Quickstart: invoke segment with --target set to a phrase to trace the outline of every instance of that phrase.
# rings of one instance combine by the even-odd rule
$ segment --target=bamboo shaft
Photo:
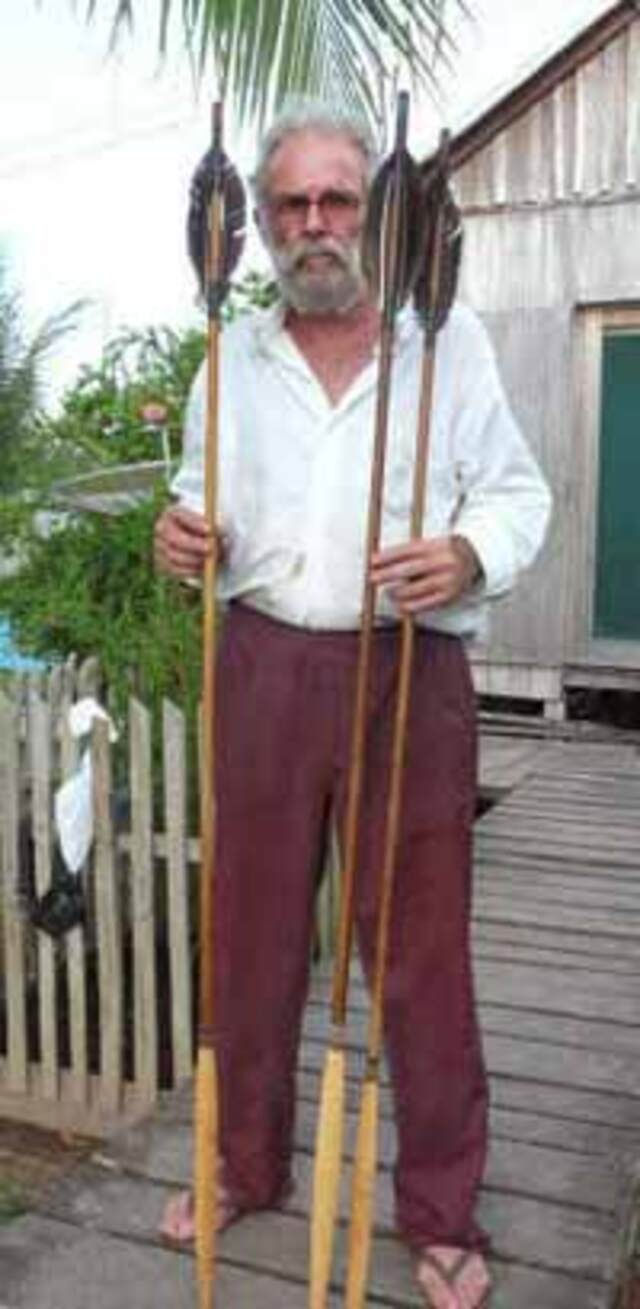
[[[398,121],[395,165],[384,215],[382,236],[385,276],[373,452],[366,535],[361,631],[359,643],[346,812],[340,910],[332,995],[333,1035],[325,1066],[316,1140],[311,1236],[310,1309],[324,1309],[330,1276],[333,1241],[338,1208],[343,1134],[345,1065],[344,1039],[350,956],[353,931],[354,900],[367,722],[367,707],[375,617],[375,589],[369,578],[372,557],[380,545],[383,493],[396,314],[406,273],[402,265],[405,248],[402,225],[406,218],[403,191],[401,151],[406,138],[407,97],[402,97]]]
[[[369,1059],[378,1062],[382,1044],[384,992],[396,853],[401,817],[402,785],[405,755],[415,633],[413,618],[405,614],[402,621],[401,647],[393,738],[377,932],[374,972],[367,1050]],[[411,515],[411,538],[417,540],[422,536],[426,496],[435,368],[436,321],[430,321],[425,334],[420,391]],[[436,305],[441,276],[442,213],[437,214],[433,261],[430,276],[429,295],[431,304]]]
[[[371,1007],[367,1045],[367,1072],[362,1094],[354,1168],[346,1303],[347,1309],[361,1309],[365,1297],[371,1248],[377,1155],[379,1064],[382,1043],[384,992],[396,851],[401,815],[402,790],[415,630],[412,618],[404,615],[403,622],[382,870]],[[425,331],[411,516],[411,538],[417,539],[422,535],[432,412],[435,356],[435,316],[431,316]],[[436,224],[434,255],[429,284],[430,305],[436,305],[440,282],[442,217],[439,213]]]
[[[360,1309],[365,1297],[369,1263],[375,1192],[375,1180],[377,1160],[377,1136],[379,1109],[379,1086],[376,1069],[367,1075],[363,1089],[355,1156],[352,1193],[352,1220],[349,1233],[348,1266],[345,1304],[347,1309]]]
[[[335,1225],[337,1220],[344,1125],[345,1091],[345,1049],[330,1049],[324,1069],[319,1112],[313,1186],[309,1309],[324,1309],[330,1277]]]
[[[326,1059],[316,1137],[312,1217],[309,1298],[310,1309],[324,1309],[329,1284],[335,1227],[337,1217],[342,1157],[345,1066],[344,1036],[350,956],[353,927],[355,876],[357,864],[369,686],[375,612],[375,589],[368,579],[369,559],[378,546],[380,534],[393,336],[393,326],[383,331],[372,471],[367,534],[362,626],[359,643],[347,802],[337,952],[334,970],[332,1003],[333,1037]]]
[[[387,813],[381,879],[381,888],[376,940],[376,952],[367,1050],[370,1058],[377,1059],[381,1051],[384,1002],[384,988],[396,852],[401,818],[402,789],[411,688],[415,630],[413,619],[405,615],[402,621],[400,658],[395,713]],[[422,531],[426,490],[430,418],[433,390],[434,366],[433,348],[426,348],[423,357],[416,463],[415,467],[411,523],[411,537],[418,540]]]
[[[216,719],[215,689],[216,629],[216,592],[218,556],[216,531],[218,476],[219,343],[220,335],[219,317],[215,315],[209,317],[207,353],[207,422],[205,456],[205,518],[214,543],[205,563],[203,583],[202,717],[203,721],[202,772],[200,791],[201,817],[202,867],[200,885],[200,1026],[205,1030],[213,1025],[215,1000],[214,993],[213,947],[214,929],[214,890],[216,822],[214,779],[215,775],[215,741]],[[216,188],[211,201],[208,259],[209,265],[209,284],[215,284],[221,264],[222,197]]]
[[[212,1309],[218,1220],[218,1171],[216,1165],[218,1126],[217,1070],[214,1049],[204,1047],[199,1049],[196,1076],[195,1159],[194,1179],[195,1235],[199,1309]]]
[[[366,538],[361,630],[359,648],[345,826],[344,859],[341,882],[341,899],[332,995],[332,1020],[337,1029],[345,1027],[349,964],[353,931],[354,898],[366,734],[367,703],[375,616],[375,589],[369,579],[370,559],[380,545],[383,495],[396,316],[405,272],[402,263],[404,248],[402,225],[406,218],[403,203],[401,160],[400,150],[406,137],[407,103],[403,97],[399,121],[396,146],[396,162],[381,235],[384,251],[383,263],[386,271],[380,345],[380,357],[374,433],[374,442]]]
[[[196,1077],[194,1187],[195,1193],[195,1240],[199,1309],[212,1309],[214,1293],[219,1168],[218,1151],[218,1080],[214,1046],[215,1002],[214,960],[216,827],[215,782],[216,708],[215,704],[217,544],[218,420],[219,392],[219,343],[220,329],[217,291],[221,275],[223,199],[220,185],[214,185],[209,212],[209,235],[207,251],[207,281],[210,300],[208,325],[207,370],[207,420],[205,454],[205,516],[213,544],[205,563],[203,585],[202,715],[203,731],[200,796],[201,826],[199,1024],[197,1073]],[[222,118],[221,105],[214,107],[213,135],[214,148],[221,148]]]
[[[365,578],[363,596],[362,623],[359,643],[344,842],[344,865],[342,870],[340,912],[332,997],[332,1017],[335,1026],[344,1027],[346,1015],[349,963],[353,931],[354,896],[361,806],[367,719],[367,701],[369,688],[375,612],[375,589],[368,577],[371,556],[377,550],[380,540],[391,370],[394,333],[392,326],[383,329],[381,340],[380,377],[377,400],[373,458],[365,555]]]

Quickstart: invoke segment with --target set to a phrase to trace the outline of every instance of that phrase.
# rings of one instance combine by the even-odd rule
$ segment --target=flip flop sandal
[[[454,1292],[465,1269],[476,1255],[475,1251],[463,1250],[450,1267],[444,1264],[440,1258],[427,1249],[423,1249],[417,1256],[418,1270],[421,1265],[426,1264],[440,1279],[444,1287]],[[488,1309],[493,1291],[493,1285],[491,1279],[480,1300],[474,1305],[472,1309]],[[420,1289],[425,1298],[425,1309],[438,1309],[429,1293],[418,1277]]]

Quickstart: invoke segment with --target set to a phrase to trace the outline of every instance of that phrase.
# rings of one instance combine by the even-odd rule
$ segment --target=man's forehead
[[[312,128],[305,128],[291,132],[279,143],[269,161],[268,172],[269,186],[275,185],[290,190],[302,190],[307,186],[337,182],[360,187],[365,181],[366,163],[361,149],[351,136],[339,131],[322,131]]]

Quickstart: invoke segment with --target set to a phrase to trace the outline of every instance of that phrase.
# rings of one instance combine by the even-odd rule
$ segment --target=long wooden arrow
[[[363,1086],[354,1165],[346,1299],[347,1309],[361,1309],[365,1297],[370,1254],[374,1204],[379,1110],[379,1076],[383,1031],[384,995],[394,875],[401,814],[402,787],[410,696],[415,628],[412,616],[402,615],[400,655],[384,845],[380,882],[380,893],[365,1076]],[[433,392],[436,334],[445,321],[454,294],[459,256],[458,223],[452,222],[453,210],[446,184],[446,139],[434,168],[425,178],[421,223],[423,238],[423,261],[414,287],[414,304],[424,330],[424,342],[411,515],[411,539],[420,539],[423,529]]]
[[[199,1309],[213,1309],[220,1168],[218,1139],[219,1125],[219,1101],[215,1038],[216,1008],[214,978],[216,823],[215,779],[216,735],[215,671],[217,642],[216,591],[218,564],[217,523],[219,385],[221,310],[229,285],[229,278],[242,249],[245,219],[244,194],[241,183],[222,150],[223,105],[215,103],[212,113],[212,146],[194,176],[188,226],[189,247],[206,299],[208,318],[207,364],[207,420],[205,454],[205,517],[212,539],[212,549],[206,559],[203,579],[202,734],[200,793],[201,825],[199,1004],[194,1114],[194,1160],[195,1240]]]
[[[342,1155],[346,1064],[345,1033],[349,967],[353,930],[354,892],[358,852],[368,694],[375,612],[375,591],[369,579],[370,559],[379,546],[394,338],[397,312],[410,293],[414,253],[410,238],[411,217],[420,187],[419,171],[406,150],[408,96],[403,93],[399,98],[394,151],[380,169],[371,190],[364,236],[364,265],[382,301],[381,338],[373,453],[365,551],[365,570],[346,811],[338,938],[332,993],[332,1032],[323,1075],[316,1139],[312,1216],[309,1309],[324,1309],[331,1271],[334,1234],[337,1216]]]

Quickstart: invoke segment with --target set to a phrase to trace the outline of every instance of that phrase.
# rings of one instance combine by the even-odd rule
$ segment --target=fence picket
[[[98,952],[98,972],[100,1031],[100,1099],[106,1114],[116,1114],[120,1108],[122,1096],[123,978],[121,939],[121,900],[116,868],[111,810],[112,781],[108,724],[96,720],[92,735],[93,792],[95,829],[94,850],[94,877],[96,929]]]
[[[175,1084],[191,1076],[193,1067],[192,1011],[192,989],[189,932],[189,879],[186,816],[186,735],[184,714],[166,699],[163,704],[163,753],[167,875],[167,913],[169,940],[173,1074]]]
[[[97,696],[100,688],[100,668],[98,659],[92,656],[84,660],[79,669],[77,675],[77,695],[79,699],[86,696]]]
[[[51,883],[52,853],[51,799],[52,783],[51,736],[51,714],[48,701],[32,686],[29,693],[28,716],[30,730],[32,785],[32,805],[36,893],[41,898],[48,890]],[[42,1089],[44,1097],[55,1100],[58,1095],[59,1079],[55,948],[52,940],[40,931],[37,940],[38,966],[38,1001]],[[41,682],[39,691],[46,691]]]
[[[133,922],[134,975],[134,1037],[136,1086],[144,1101],[151,1104],[156,1097],[158,1082],[158,1060],[157,1037],[158,1017],[157,1002],[156,941],[154,901],[154,866],[152,844],[153,823],[151,726],[149,712],[135,699],[131,697],[129,706],[131,817],[131,851],[130,872]]]
[[[87,1017],[87,984],[84,927],[78,926],[68,933],[66,939],[66,954],[69,1021],[70,1061],[71,1065],[70,1094],[75,1104],[84,1105],[88,1103],[89,1073]],[[76,685],[76,665],[73,657],[64,664],[59,706],[60,717],[59,728],[61,773],[63,780],[71,776],[77,767],[80,753],[77,740],[71,733],[69,725],[69,711],[74,701]],[[80,870],[78,877],[86,876],[86,870]]]
[[[190,1077],[193,1069],[191,922],[191,878],[199,861],[199,841],[188,833],[186,721],[183,712],[166,700],[162,712],[164,831],[154,831],[152,723],[147,707],[132,698],[129,713],[129,759],[131,822],[129,830],[114,831],[111,750],[106,723],[96,722],[91,739],[95,839],[90,870],[85,872],[89,914],[88,929],[74,928],[59,948],[42,932],[36,938],[25,922],[20,819],[30,821],[34,839],[36,892],[41,897],[50,886],[53,848],[52,795],[54,786],[78,767],[79,747],[70,732],[67,714],[76,697],[102,693],[97,660],[86,661],[79,669],[72,659],[45,678],[42,674],[12,678],[12,695],[0,692],[0,993],[6,1014],[6,1055],[0,1058],[0,1109],[11,1117],[20,1117],[49,1126],[61,1123],[94,1132],[113,1123],[133,1105],[150,1107],[157,1098],[159,1078],[159,1029],[156,921],[159,885],[166,894],[166,922],[169,969],[172,1069],[174,1085]],[[124,1085],[125,967],[121,868],[130,868],[134,1003],[134,1083]],[[318,945],[323,953],[330,950],[335,927],[337,857],[333,830],[328,870],[318,909]],[[95,938],[97,954],[99,1073],[90,1070],[89,981],[86,942]],[[58,1044],[62,987],[57,984],[56,967],[64,968],[68,1002],[70,1069],[61,1071]],[[28,995],[36,976],[40,1041],[39,1066],[30,1063]],[[156,883],[156,869],[164,862],[167,877]]]
[[[19,722],[20,708],[14,699],[0,692],[0,774],[2,825],[1,859],[2,913],[4,932],[4,969],[1,978],[6,1002],[7,1024],[7,1088],[10,1093],[26,1095],[28,1086],[28,1066],[26,1004],[27,986],[25,956],[25,933],[19,883],[20,761]]]

